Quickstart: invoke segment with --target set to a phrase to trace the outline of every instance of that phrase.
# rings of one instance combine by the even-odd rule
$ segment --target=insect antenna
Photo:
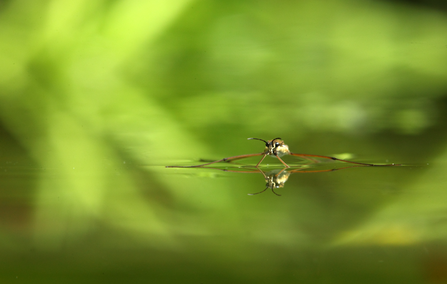
[[[258,138],[247,138],[247,140],[259,140],[264,142],[267,147],[269,146],[269,143],[265,140]]]

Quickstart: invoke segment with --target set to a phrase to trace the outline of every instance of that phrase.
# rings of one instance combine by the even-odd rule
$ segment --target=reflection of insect
[[[276,171],[272,171],[268,173],[263,173],[265,172],[261,171],[265,179],[266,183],[266,187],[265,189],[261,191],[256,193],[251,193],[247,195],[256,195],[262,193],[269,188],[270,188],[275,195],[280,196],[280,194],[276,193],[274,189],[277,188],[283,188],[291,173],[291,172],[286,171],[286,168],[284,168],[278,172]]]
[[[295,168],[289,168],[275,169],[268,171],[264,171],[259,168],[255,168],[244,170],[237,169],[219,168],[211,168],[203,167],[209,169],[218,170],[226,172],[241,173],[261,173],[264,178],[266,187],[262,191],[254,193],[250,193],[247,195],[256,195],[264,192],[268,189],[271,189],[274,194],[278,196],[282,196],[274,191],[276,190],[274,189],[283,188],[285,184],[288,180],[291,175],[297,173],[318,173],[329,172],[346,169],[360,167],[364,167],[364,165],[353,165],[337,168],[326,169],[318,170],[309,170],[310,169],[305,165]]]
[[[286,168],[291,168],[281,158],[282,156],[289,155],[299,157],[306,159],[313,160],[312,158],[322,158],[327,159],[360,165],[369,166],[382,166],[384,165],[379,165],[364,163],[350,161],[327,156],[307,154],[299,154],[290,152],[288,145],[284,144],[284,142],[281,138],[277,138],[267,141],[257,138],[248,138],[248,140],[259,140],[265,142],[266,146],[264,152],[260,153],[242,155],[224,158],[220,160],[215,161],[199,165],[187,166],[165,166],[171,168],[190,168],[201,167],[220,162],[226,162],[246,158],[257,156],[262,156],[261,160],[257,163],[256,167],[258,167],[267,155],[273,156],[279,159]],[[395,166],[395,164],[387,165],[388,166]]]

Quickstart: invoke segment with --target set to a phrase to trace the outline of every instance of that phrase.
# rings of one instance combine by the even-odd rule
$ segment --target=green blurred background
[[[373,1],[325,0],[309,1],[75,0],[2,0],[0,8],[0,283],[252,283],[447,283],[447,142],[447,4],[443,1]],[[391,162],[415,165],[397,168],[356,168],[336,172],[292,175],[279,197],[268,192],[254,196],[245,195],[265,188],[262,174],[227,173],[208,169],[164,169],[165,164],[196,164],[200,158],[211,159],[263,151],[260,141],[245,141],[249,137],[270,139],[281,136],[294,152],[327,155],[346,153],[357,154],[357,160],[372,162]]]

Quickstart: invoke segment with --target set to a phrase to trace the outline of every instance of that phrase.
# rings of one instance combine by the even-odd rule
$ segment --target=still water
[[[129,279],[159,283],[242,283],[249,282],[270,283],[274,282],[293,283],[300,281],[311,283],[443,283],[447,270],[445,183],[443,163],[408,165],[397,167],[346,167],[345,163],[335,161],[312,163],[291,157],[284,158],[293,168],[286,171],[276,159],[267,157],[261,172],[253,167],[259,159],[255,157],[243,162],[225,163],[209,168],[167,169],[163,166],[135,164],[123,161],[118,164],[106,161],[102,164],[106,169],[101,175],[93,174],[81,166],[67,169],[47,169],[25,164],[5,164],[1,167],[2,193],[2,240],[3,244],[1,278],[4,283],[60,283],[101,283],[121,283]],[[106,191],[85,192],[51,186],[37,190],[30,190],[42,176],[50,184],[72,184],[65,171],[78,183],[97,186],[108,179]],[[275,189],[276,195],[269,189],[252,197],[247,194],[263,191],[270,176],[279,177],[285,186]],[[137,187],[126,186],[121,176],[132,176]],[[177,186],[167,191],[160,185],[167,180]],[[191,165],[198,161],[177,160],[176,162]]]

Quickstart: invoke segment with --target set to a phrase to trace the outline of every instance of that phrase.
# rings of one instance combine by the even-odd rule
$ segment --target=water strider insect
[[[398,166],[397,164],[381,165],[377,165],[373,164],[350,161],[328,156],[307,154],[299,154],[290,152],[288,145],[284,144],[284,141],[280,138],[276,138],[268,141],[258,138],[248,138],[248,140],[259,140],[264,142],[266,146],[262,153],[250,154],[229,157],[203,164],[190,166],[165,166],[168,168],[192,168],[201,167],[209,165],[220,162],[226,162],[246,158],[257,156],[262,156],[261,160],[257,163],[256,167],[258,167],[267,155],[272,156],[278,158],[283,165],[287,168],[291,168],[280,158],[287,155],[299,157],[313,161],[316,161],[311,158],[320,158],[329,159],[342,162],[360,165],[367,166]]]

